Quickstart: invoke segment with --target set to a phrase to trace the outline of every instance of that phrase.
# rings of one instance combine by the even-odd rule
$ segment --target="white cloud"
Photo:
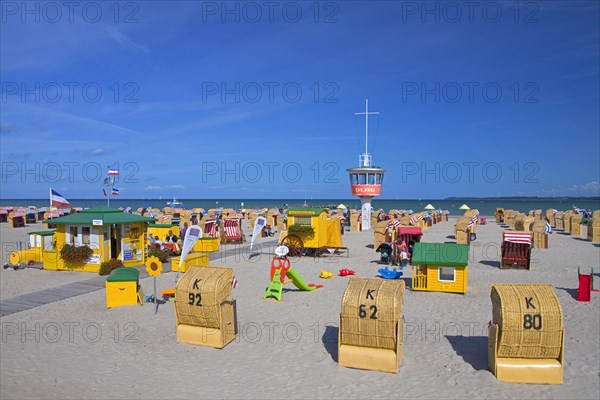
[[[148,186],[144,189],[147,191],[158,190],[164,190],[175,189],[182,190],[186,188],[182,185],[174,185],[158,186],[154,186],[150,185],[152,186]]]
[[[102,148],[97,148],[87,153],[86,154],[86,155],[91,157],[93,156],[97,156],[105,154],[107,152]]]
[[[600,182],[596,181],[592,181],[584,184],[574,185],[570,188],[569,187],[569,192],[578,195],[585,195],[596,196],[600,195]]]

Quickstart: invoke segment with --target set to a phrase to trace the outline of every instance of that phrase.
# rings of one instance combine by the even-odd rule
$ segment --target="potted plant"
[[[93,255],[93,251],[90,247],[86,245],[80,246],[65,244],[62,248],[60,252],[61,258],[67,263],[85,263]]]
[[[102,262],[100,266],[99,273],[99,275],[103,276],[104,275],[109,275],[114,269],[124,267],[124,265],[122,261],[117,259],[110,259],[110,260]]]
[[[299,235],[311,236],[314,235],[314,230],[312,226],[296,224],[294,224],[288,227],[288,234]]]

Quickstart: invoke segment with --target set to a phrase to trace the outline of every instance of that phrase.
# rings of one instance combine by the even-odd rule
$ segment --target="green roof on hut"
[[[412,264],[417,265],[431,265],[454,266],[467,266],[468,262],[469,246],[464,244],[444,243],[422,243],[420,242],[415,244],[412,256]]]
[[[318,207],[304,207],[300,208],[289,208],[287,211],[288,215],[318,215],[322,213],[323,212],[327,212],[327,209]]]
[[[151,223],[155,221],[155,218],[144,217],[139,215],[126,213],[118,209],[104,206],[101,206],[83,210],[81,212],[43,221],[45,223],[49,223],[55,225],[59,224],[80,225],[100,225],[123,224],[140,223],[144,222]]]

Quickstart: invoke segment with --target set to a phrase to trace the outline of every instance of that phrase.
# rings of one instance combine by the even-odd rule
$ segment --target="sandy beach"
[[[232,245],[223,246],[211,259],[210,265],[233,267],[239,284],[232,292],[237,304],[239,331],[236,340],[220,350],[176,342],[174,302],[163,303],[155,316],[152,305],[105,308],[105,290],[99,290],[1,317],[0,398],[5,399],[43,398],[226,398],[529,398],[562,398],[595,399],[600,391],[600,293],[593,293],[590,303],[576,302],[578,265],[587,273],[593,265],[598,272],[599,245],[555,231],[549,235],[549,249],[533,249],[531,271],[498,269],[502,227],[488,217],[488,224],[477,228],[477,239],[470,247],[467,295],[414,291],[409,290],[411,271],[408,267],[403,276],[407,284],[403,312],[405,320],[404,358],[397,374],[351,369],[337,365],[338,318],[348,278],[337,276],[338,269],[354,269],[358,277],[377,277],[379,255],[372,249],[373,232],[344,233],[343,240],[350,257],[337,257],[292,259],[292,265],[307,282],[322,284],[324,288],[311,292],[302,292],[287,284],[280,303],[262,300],[269,281],[269,267],[277,238],[259,239],[261,255],[249,259],[247,249]],[[493,316],[489,286],[494,283],[552,283],[562,307],[566,332],[565,349],[564,385],[511,384],[498,381],[487,367],[487,325]],[[98,276],[90,273],[50,271],[28,268],[23,270],[0,269],[0,300]],[[453,242],[453,218],[425,230],[423,242]],[[27,233],[39,227],[8,229],[5,224],[0,227],[3,242],[27,241]],[[164,272],[157,280],[159,290],[173,287],[176,273]],[[145,278],[140,281],[146,294],[153,292],[153,278]],[[319,270],[333,271],[335,277],[325,280],[319,278]],[[244,227],[248,240],[250,232],[245,220]]]

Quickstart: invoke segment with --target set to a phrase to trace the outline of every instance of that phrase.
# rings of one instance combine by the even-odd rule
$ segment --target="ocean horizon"
[[[458,208],[465,203],[471,208],[480,210],[480,215],[493,216],[497,207],[517,210],[521,212],[538,209],[544,210],[551,208],[563,211],[571,209],[575,206],[587,210],[595,210],[600,209],[600,198],[587,199],[583,198],[466,198],[432,199],[374,199],[371,204],[375,210],[382,209],[386,211],[393,209],[420,211],[428,204],[432,204],[436,209],[448,210],[451,215],[461,215],[465,213]],[[293,207],[332,207],[342,204],[352,209],[360,209],[360,198],[316,199],[241,199],[178,199],[187,209],[196,208],[220,208],[247,209]],[[149,207],[163,209],[171,199],[127,199],[115,197],[110,197],[110,207],[130,207],[135,210],[140,207]],[[0,199],[0,207],[9,206],[27,206],[44,207],[49,206],[49,199]],[[107,199],[68,199],[72,207],[78,207],[89,208],[107,204]]]

